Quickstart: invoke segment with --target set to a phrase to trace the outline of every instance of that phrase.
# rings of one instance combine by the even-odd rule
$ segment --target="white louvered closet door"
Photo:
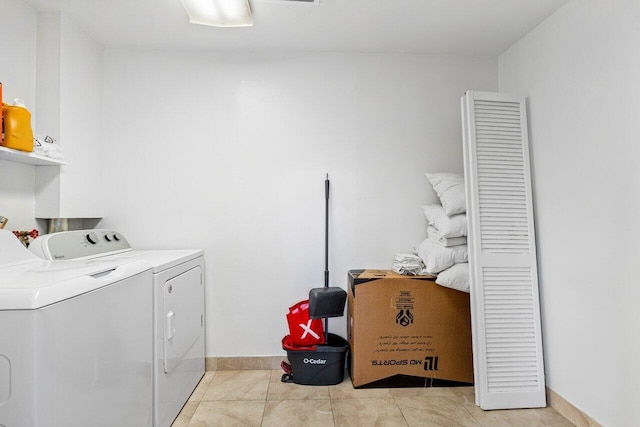
[[[465,182],[467,198],[468,238],[470,265],[472,325],[476,404],[485,409],[529,408],[546,406],[538,285],[525,99],[517,96],[485,92],[467,92],[462,100]]]

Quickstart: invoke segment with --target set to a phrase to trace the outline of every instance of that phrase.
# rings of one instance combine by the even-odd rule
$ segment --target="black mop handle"
[[[329,238],[328,232],[329,224],[329,190],[330,186],[328,173],[325,182],[325,259],[324,286],[329,288],[329,275],[328,264],[329,248],[328,250]]]
[[[328,172],[325,181],[325,261],[324,284],[325,288],[329,287],[329,281],[328,258],[328,245],[329,239],[328,235],[329,221],[329,190],[330,186]],[[328,344],[329,342],[328,322],[328,318],[324,318],[324,325],[325,343]]]

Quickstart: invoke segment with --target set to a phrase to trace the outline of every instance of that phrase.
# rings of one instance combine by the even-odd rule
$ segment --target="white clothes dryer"
[[[150,426],[152,422],[152,340],[150,336],[152,308],[151,269],[148,263],[138,260],[102,260],[48,261],[37,257],[24,248],[11,232],[0,229],[0,425],[28,427],[114,426]]]
[[[114,230],[99,229],[70,231],[41,236],[30,245],[30,251],[45,259],[98,259],[119,262],[129,260],[140,260],[151,264],[153,296],[153,425],[159,427],[169,427],[175,419],[204,374],[205,367],[204,308],[204,259],[203,250],[133,250],[125,237]]]

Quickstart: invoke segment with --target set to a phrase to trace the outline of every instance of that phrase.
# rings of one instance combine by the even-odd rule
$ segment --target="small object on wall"
[[[3,229],[7,223],[8,221],[8,219],[6,217],[0,216],[0,229]]]
[[[27,249],[30,243],[30,239],[34,239],[38,237],[40,232],[36,229],[32,229],[31,231],[18,230],[14,230],[13,233],[23,245],[24,245]]]

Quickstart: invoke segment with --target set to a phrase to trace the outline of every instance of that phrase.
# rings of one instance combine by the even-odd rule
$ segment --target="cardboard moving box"
[[[403,379],[420,379],[423,385],[451,385],[459,383],[473,384],[473,369],[469,294],[443,287],[435,283],[435,278],[426,276],[406,276],[384,270],[351,270],[348,274],[348,316],[347,320],[348,336],[351,351],[350,372],[354,388],[378,383],[382,386],[404,385],[380,380]],[[417,385],[411,381],[404,381],[409,385]]]

